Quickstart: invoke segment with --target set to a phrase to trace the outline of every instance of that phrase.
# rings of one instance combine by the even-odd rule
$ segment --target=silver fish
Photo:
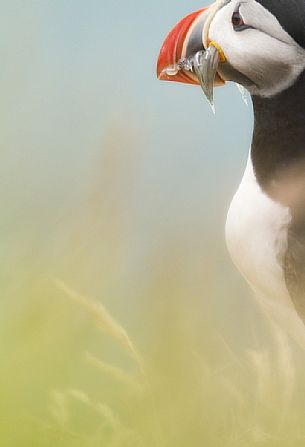
[[[218,66],[220,61],[220,56],[218,50],[213,46],[209,46],[207,50],[197,52],[195,55],[188,58],[183,59],[179,62],[178,66],[180,70],[190,71],[195,74],[207,99],[211,106],[213,111],[215,112],[214,103],[214,83],[217,71]]]

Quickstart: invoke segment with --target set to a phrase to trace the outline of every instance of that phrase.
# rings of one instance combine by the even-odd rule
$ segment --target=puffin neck
[[[254,127],[252,144],[251,149],[251,156],[255,174],[258,182],[264,191],[269,192],[270,185],[278,180],[278,176],[291,166],[301,163],[305,163],[305,71],[303,71],[299,78],[291,87],[271,98],[265,98],[257,96],[252,96],[254,112]]]

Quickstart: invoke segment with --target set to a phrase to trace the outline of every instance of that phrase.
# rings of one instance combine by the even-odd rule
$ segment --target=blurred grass
[[[72,206],[63,206],[53,217],[48,231],[42,233],[39,227],[45,222],[42,215],[32,226],[20,226],[11,245],[10,270],[2,277],[1,354],[0,383],[0,444],[6,447],[30,446],[181,447],[305,446],[305,426],[304,353],[299,351],[278,328],[271,327],[257,309],[226,255],[223,241],[200,213],[181,216],[177,224],[160,222],[153,237],[144,231],[151,224],[136,193],[141,166],[141,145],[127,130],[114,128],[103,145],[101,159],[96,162],[91,184]]]

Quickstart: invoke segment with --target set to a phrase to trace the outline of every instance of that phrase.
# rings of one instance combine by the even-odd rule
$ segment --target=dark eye
[[[239,27],[245,25],[244,21],[239,12],[240,11],[237,11],[233,13],[232,20],[233,27]]]
[[[253,28],[253,27],[246,24],[245,23],[239,11],[240,10],[238,10],[234,12],[232,16],[232,21],[233,29],[236,31],[241,31],[246,29]]]

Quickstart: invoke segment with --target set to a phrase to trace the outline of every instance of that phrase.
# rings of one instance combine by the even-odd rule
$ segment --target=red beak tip
[[[177,71],[175,74],[174,70],[172,75],[165,72],[178,63],[182,56],[184,42],[188,32],[194,22],[208,8],[204,8],[200,10],[190,14],[179,22],[168,35],[165,40],[160,51],[157,66],[157,76],[159,80],[185,83],[190,84],[199,84],[190,76],[183,70]]]

